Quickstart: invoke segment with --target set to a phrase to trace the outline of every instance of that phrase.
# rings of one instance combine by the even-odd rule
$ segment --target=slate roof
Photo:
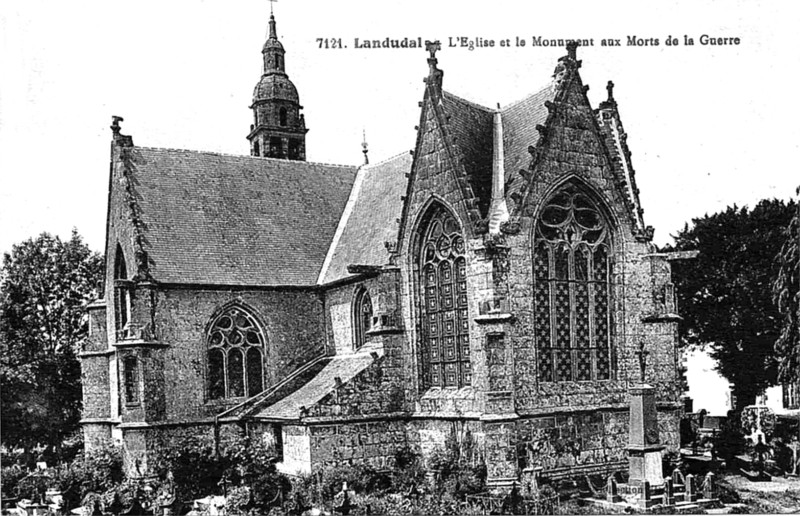
[[[443,90],[443,108],[448,120],[447,125],[455,139],[453,147],[459,153],[464,164],[474,193],[478,197],[481,214],[486,216],[491,201],[493,141],[493,115],[495,110],[473,103]],[[549,113],[544,102],[554,99],[555,89],[551,84],[521,100],[500,109],[503,126],[504,146],[504,165],[506,181],[506,198],[521,188],[523,183],[519,170],[528,168],[532,157],[528,151],[528,146],[536,146],[540,136],[536,126],[545,122]]]
[[[447,125],[455,139],[454,147],[459,153],[474,193],[478,197],[480,211],[485,217],[491,201],[493,126],[493,110],[458,97],[443,90],[443,108],[448,118]]]
[[[337,377],[345,384],[366,368],[375,360],[369,352],[332,357],[331,361],[315,376],[307,383],[300,388],[279,401],[251,415],[255,419],[271,419],[294,420],[300,418],[300,407],[310,408],[321,400],[335,389]]]
[[[528,151],[529,146],[536,146],[539,140],[540,134],[536,128],[537,124],[544,124],[549,113],[545,106],[545,102],[554,98],[555,90],[552,85],[547,85],[542,89],[523,99],[501,109],[501,117],[503,125],[504,141],[504,165],[507,188],[505,193],[507,198],[523,186],[523,181],[519,173],[520,168],[527,170],[531,162],[531,156]]]
[[[154,280],[171,283],[249,286],[302,286],[315,284],[355,178],[356,167],[182,150],[133,147],[131,181],[144,223],[144,247],[151,261],[150,270]]]
[[[397,221],[401,215],[402,207],[401,197],[405,194],[408,180],[406,174],[411,171],[412,158],[410,153],[406,152],[380,163],[360,167],[355,183],[321,274],[319,283],[324,284],[351,276],[347,271],[347,266],[351,264],[364,265],[384,265],[388,263],[389,255],[384,243],[396,240],[399,227]]]

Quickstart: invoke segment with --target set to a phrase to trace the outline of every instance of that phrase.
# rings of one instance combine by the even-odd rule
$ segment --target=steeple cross
[[[431,60],[435,58],[435,53],[439,50],[441,50],[441,44],[439,40],[433,41],[433,42],[426,40],[425,43],[426,50],[429,51]]]
[[[644,341],[640,341],[639,351],[634,353],[638,356],[640,371],[640,382],[644,384],[645,378],[645,373],[647,356],[651,353],[645,350],[645,345]]]

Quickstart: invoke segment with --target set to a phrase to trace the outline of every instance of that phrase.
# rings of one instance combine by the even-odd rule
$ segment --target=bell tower
[[[251,107],[254,117],[254,122],[247,137],[250,142],[251,155],[305,161],[305,135],[307,131],[297,90],[285,71],[285,51],[277,36],[275,18],[271,12],[269,23],[269,35],[262,49],[263,59],[263,73],[255,88]]]

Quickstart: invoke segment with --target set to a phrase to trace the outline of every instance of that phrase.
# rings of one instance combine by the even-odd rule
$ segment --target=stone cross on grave
[[[640,341],[639,351],[634,353],[638,356],[640,371],[640,383],[645,383],[645,373],[647,356],[651,353],[645,350],[645,345],[644,341]]]

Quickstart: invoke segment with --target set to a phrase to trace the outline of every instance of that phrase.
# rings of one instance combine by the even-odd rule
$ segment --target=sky
[[[298,89],[307,124],[307,159],[315,162],[360,164],[363,130],[372,163],[413,149],[427,67],[424,49],[357,49],[355,39],[440,39],[443,47],[438,56],[446,90],[485,106],[508,105],[547,84],[563,47],[533,46],[533,37],[594,39],[594,45],[580,48],[581,74],[594,107],[606,97],[605,83],[612,79],[637,178],[646,223],[655,227],[655,242],[663,246],[687,221],[733,204],[754,206],[761,198],[791,198],[800,182],[800,130],[796,83],[800,60],[797,44],[800,10],[792,1],[696,1],[623,2],[439,1],[281,0],[273,4],[279,36],[286,49],[286,70]],[[270,4],[267,0],[140,0],[136,2],[11,0],[0,3],[0,253],[9,251],[12,245],[45,231],[67,237],[74,226],[95,251],[104,246],[112,114],[124,117],[123,132],[132,136],[136,145],[247,154],[252,94],[261,72],[261,47],[266,36]],[[495,46],[470,49],[449,43],[463,37],[495,41]],[[701,45],[703,36],[739,38],[739,45]],[[318,39],[339,40],[345,48],[321,48]],[[628,38],[659,41],[659,45],[628,45]],[[621,46],[601,47],[601,39],[620,39]],[[693,38],[695,46],[685,45],[684,35]],[[670,35],[679,45],[664,44]]]

